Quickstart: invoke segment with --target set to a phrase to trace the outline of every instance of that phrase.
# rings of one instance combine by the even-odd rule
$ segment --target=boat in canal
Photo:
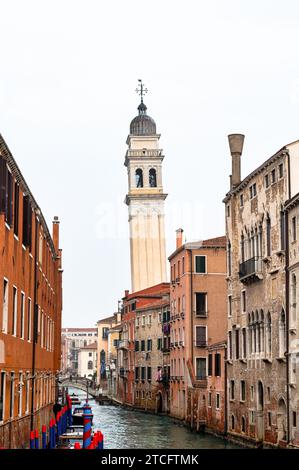
[[[91,425],[93,422],[93,413],[91,412],[91,408],[90,406],[85,404],[84,406],[80,407],[75,407],[72,414],[73,425],[79,425],[83,426],[83,416],[84,410],[89,409],[89,414],[91,421]]]
[[[79,405],[81,404],[81,400],[79,399],[78,394],[77,396],[74,392],[72,395],[70,395],[71,402],[73,406],[75,405]]]

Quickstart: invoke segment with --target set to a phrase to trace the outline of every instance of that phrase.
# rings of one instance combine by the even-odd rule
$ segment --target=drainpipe
[[[224,382],[225,380],[224,387],[224,435],[227,436],[228,424],[228,403],[227,398],[228,400],[228,396],[227,376],[227,344],[225,347],[224,360],[225,358],[224,365],[225,365],[224,370]]]
[[[286,300],[286,374],[287,396],[287,443],[291,442],[290,441],[290,388],[289,371],[290,359],[289,322],[290,309],[289,306],[289,280],[290,276],[289,271],[289,240],[288,215],[288,211],[285,211],[284,215],[285,219],[285,244],[286,242],[285,251],[285,259],[286,257],[285,265],[286,287],[286,294],[285,292]]]
[[[40,210],[37,207],[35,210],[35,235],[34,258],[34,291],[33,306],[34,310],[33,315],[33,327],[32,350],[32,379],[31,402],[31,415],[30,428],[32,432],[34,429],[34,400],[35,378],[35,362],[36,354],[37,332],[38,313],[37,296],[38,283],[37,280],[38,258],[38,252],[37,248],[38,244],[38,228],[39,222],[38,215],[40,214]]]

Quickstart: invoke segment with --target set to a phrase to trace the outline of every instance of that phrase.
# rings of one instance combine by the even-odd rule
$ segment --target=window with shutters
[[[152,339],[148,339],[147,342],[147,351],[152,351]]]
[[[198,380],[202,380],[206,378],[206,358],[196,358],[196,379]]]
[[[145,351],[145,340],[141,340],[141,351]]]
[[[206,307],[207,301],[207,294],[205,293],[197,292],[196,294],[195,292],[196,308],[196,315],[199,316],[205,317],[207,313],[207,305]]]
[[[212,376],[213,372],[213,354],[209,354],[208,357],[208,376]]]
[[[135,379],[136,381],[139,380],[139,367],[135,367]]]
[[[207,344],[207,327],[205,326],[196,326],[196,346],[199,347],[205,347]]]
[[[198,273],[202,273],[202,274],[206,273],[206,256],[195,256],[195,272]]]
[[[30,203],[29,196],[24,194],[23,199],[23,227],[22,242],[24,246],[29,248],[30,252],[31,250],[32,234],[32,211]]]
[[[215,376],[220,377],[221,375],[221,355],[220,353],[216,353],[215,356]]]
[[[18,236],[19,224],[19,186],[17,182],[15,182],[14,189],[14,231],[15,235]]]
[[[137,340],[135,340],[135,351],[139,351],[139,341]]]
[[[141,380],[145,380],[146,371],[146,367],[141,367]]]
[[[152,377],[152,370],[150,366],[148,367],[147,368],[147,380],[150,381],[151,381]]]

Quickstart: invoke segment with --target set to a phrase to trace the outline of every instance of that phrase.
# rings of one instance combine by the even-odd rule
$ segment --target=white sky
[[[222,200],[228,188],[231,165],[226,135],[231,132],[241,132],[246,134],[242,164],[243,177],[285,144],[299,138],[298,106],[299,102],[299,3],[295,0],[208,0],[153,0],[146,2],[131,0],[42,0],[0,0],[1,23],[0,32],[1,69],[0,74],[0,131],[14,155],[33,193],[41,207],[50,227],[53,215],[58,215],[61,221],[61,245],[63,249],[64,281],[63,326],[93,326],[96,320],[112,313],[126,288],[130,288],[130,276],[127,208],[123,202],[127,189],[127,173],[123,165],[130,120],[137,114],[138,98],[134,93],[138,78],[142,78],[150,91],[145,100],[150,115],[155,119],[165,154],[163,179],[165,192],[169,194],[166,203],[168,255],[175,248],[175,229],[182,225],[188,240],[224,235],[224,209]]]

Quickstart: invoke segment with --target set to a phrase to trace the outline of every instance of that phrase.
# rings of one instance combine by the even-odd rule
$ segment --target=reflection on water
[[[232,448],[237,447],[219,438],[212,436],[195,433],[176,423],[168,417],[164,416],[158,416],[130,410],[115,406],[98,406],[94,400],[89,400],[94,416],[94,428],[101,430],[104,435],[104,442],[105,448],[115,449],[119,448],[124,449],[141,448],[148,449],[152,448],[159,449],[174,449],[179,448],[183,449],[218,448]],[[82,400],[86,398],[86,393],[74,388],[70,388],[69,393],[75,393],[79,395]]]

